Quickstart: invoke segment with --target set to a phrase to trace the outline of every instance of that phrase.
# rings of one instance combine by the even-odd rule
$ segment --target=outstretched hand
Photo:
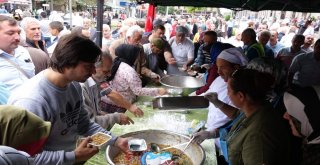
[[[74,150],[76,162],[80,162],[85,161],[89,159],[97,153],[99,152],[99,149],[96,147],[89,144],[92,139],[89,137],[88,137],[84,139],[75,150],[75,152]]]
[[[207,99],[218,108],[223,106],[224,103],[218,99],[218,94],[215,92],[210,92],[212,93],[207,93],[207,94],[203,96]]]
[[[140,108],[133,104],[132,106],[131,104],[131,108],[130,106],[129,111],[135,115],[135,117],[141,117],[145,114],[144,113]]]

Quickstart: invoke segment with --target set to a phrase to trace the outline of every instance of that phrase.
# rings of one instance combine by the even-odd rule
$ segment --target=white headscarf
[[[219,59],[219,58],[227,61],[231,63],[238,64],[241,66],[244,66],[248,64],[248,61],[244,55],[243,50],[240,48],[231,48],[224,50],[219,54],[217,58]]]
[[[320,114],[319,110],[320,106],[320,88],[319,86],[315,86],[313,87],[297,88],[285,93],[284,96],[284,103],[287,111],[289,115],[290,115],[296,119],[301,123],[301,132],[299,132],[307,138],[308,145],[309,144],[320,144],[320,136],[315,134],[316,135],[312,135],[312,134],[318,132],[320,129],[320,125],[319,127],[320,122],[318,118],[319,118]]]

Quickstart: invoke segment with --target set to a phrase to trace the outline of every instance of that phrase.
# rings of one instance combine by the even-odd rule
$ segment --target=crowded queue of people
[[[105,132],[113,137],[107,144],[116,146],[128,154],[128,139],[115,136],[108,131],[115,124],[134,124],[133,120],[124,114],[127,110],[137,117],[143,117],[144,112],[134,104],[138,96],[160,96],[168,93],[164,87],[145,87],[146,84],[157,83],[161,77],[168,75],[190,75],[205,79],[207,84],[192,95],[202,95],[210,101],[206,130],[193,134],[194,142],[201,143],[207,139],[215,138],[215,143],[219,159],[217,163],[242,164],[315,164],[320,161],[319,132],[320,124],[315,116],[319,116],[320,56],[320,39],[313,44],[313,34],[305,34],[303,27],[292,36],[291,45],[285,48],[278,39],[278,29],[268,29],[267,25],[262,23],[257,29],[249,24],[241,33],[237,30],[237,36],[232,38],[232,31],[228,29],[228,34],[221,35],[210,18],[206,20],[203,27],[198,19],[191,19],[190,26],[185,19],[174,21],[175,26],[171,26],[171,22],[157,19],[153,22],[154,30],[149,34],[131,18],[117,25],[116,32],[112,32],[109,25],[104,25],[102,49],[94,43],[96,39],[96,30],[91,24],[90,18],[84,18],[82,25],[75,27],[69,32],[63,28],[63,23],[56,21],[42,23],[34,18],[26,17],[19,23],[12,18],[0,15],[0,104],[10,104],[0,106],[1,125],[6,125],[20,116],[31,120],[25,124],[27,131],[17,138],[28,139],[21,144],[11,137],[13,129],[1,132],[1,145],[15,148],[14,152],[27,152],[21,155],[33,160],[35,164],[72,164],[86,161],[98,152],[98,148],[89,146],[89,136],[97,132]],[[29,137],[30,132],[34,132],[32,125],[39,129],[37,136]],[[76,139],[80,136],[88,137],[76,147]],[[51,34],[50,38],[41,31],[44,25]],[[5,152],[12,149],[4,148]],[[170,30],[169,35],[164,35]],[[305,98],[312,95],[311,99]],[[32,146],[33,150],[27,147]]]

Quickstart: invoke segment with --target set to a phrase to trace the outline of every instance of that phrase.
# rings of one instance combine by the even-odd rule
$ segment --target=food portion
[[[117,165],[159,165],[163,164],[178,165],[193,165],[193,164],[190,158],[180,150],[176,148],[172,148],[164,150],[158,153],[152,152],[151,153],[151,148],[150,144],[148,144],[148,148],[146,151],[140,152],[133,152],[133,154],[132,155],[123,153],[122,152],[117,155],[113,160],[113,162]],[[159,144],[157,145],[161,148],[159,149],[165,148],[170,146],[167,145]]]
[[[111,139],[111,136],[103,133],[101,132],[99,132],[97,133],[92,136],[91,137],[92,140],[91,144],[98,146],[101,145],[105,144],[105,143]]]

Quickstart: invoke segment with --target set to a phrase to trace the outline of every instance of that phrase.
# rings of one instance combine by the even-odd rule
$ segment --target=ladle
[[[185,145],[189,143],[190,142],[187,142],[183,143],[167,147],[161,149],[156,143],[151,143],[151,151],[154,152],[158,153],[164,150],[167,150],[168,149],[177,147]]]
[[[193,140],[195,137],[194,135],[189,141],[187,145],[185,147],[180,154],[173,154],[171,160],[175,162],[180,162],[182,152],[183,154],[184,152],[187,148],[188,148],[190,144]]]

